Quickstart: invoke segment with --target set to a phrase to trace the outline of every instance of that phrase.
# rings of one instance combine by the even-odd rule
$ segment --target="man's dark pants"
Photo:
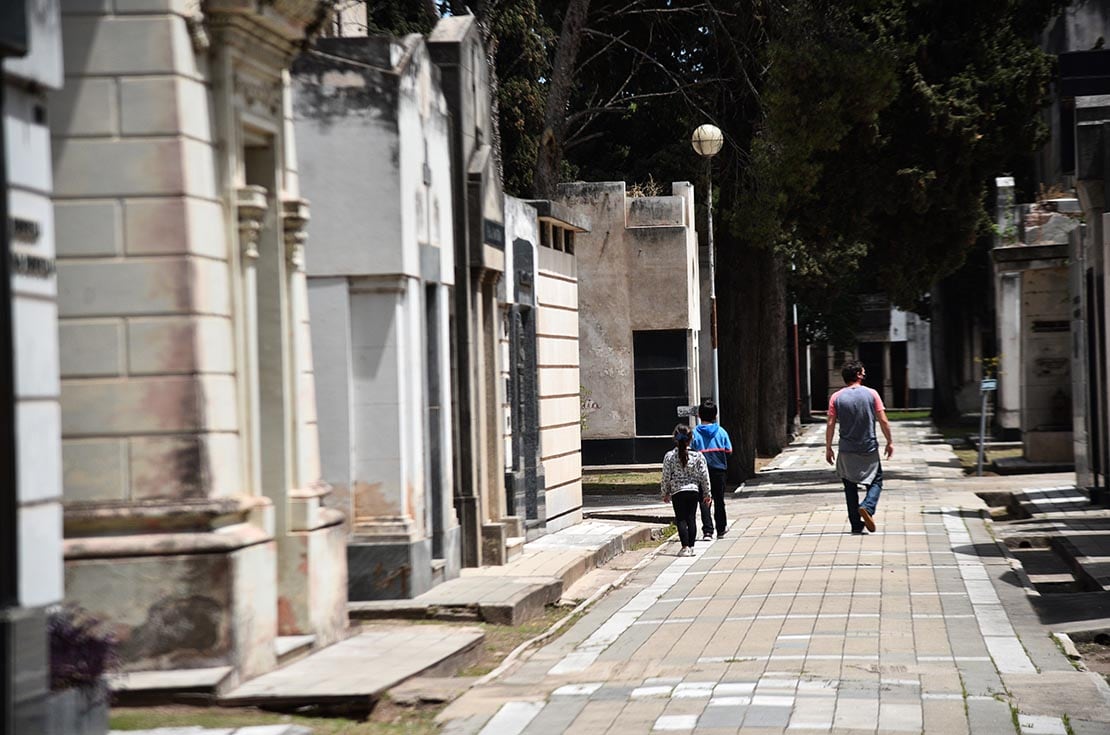
[[[883,473],[881,463],[875,476],[867,490],[863,504],[859,500],[859,485],[843,479],[849,521],[852,531],[858,533],[863,531],[864,524],[860,517],[859,509],[862,504],[873,516],[876,512],[877,505],[882,489]]]
[[[701,506],[702,527],[703,535],[711,535],[714,531],[714,519],[716,524],[716,531],[718,536],[723,535],[727,529],[727,520],[724,501],[724,493],[727,473],[725,469],[709,468],[710,484],[713,501],[712,510],[703,504]]]

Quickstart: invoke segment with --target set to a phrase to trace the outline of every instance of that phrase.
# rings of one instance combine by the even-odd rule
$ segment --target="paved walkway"
[[[494,734],[695,732],[702,733],[1004,733],[1110,733],[1110,692],[1099,676],[1075,670],[1034,616],[1010,557],[991,536],[981,516],[986,505],[967,488],[949,489],[962,474],[947,446],[929,443],[925,423],[896,425],[897,456],[883,466],[887,480],[877,516],[878,534],[849,536],[842,495],[823,458],[823,427],[811,426],[759,479],[729,501],[732,529],[724,539],[697,545],[695,558],[676,558],[677,544],[670,544],[623,587],[596,604],[569,632],[491,682],[473,689],[443,711],[446,734]]]

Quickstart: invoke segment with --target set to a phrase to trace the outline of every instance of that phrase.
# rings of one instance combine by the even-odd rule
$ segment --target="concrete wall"
[[[7,187],[0,195],[6,197],[8,221],[1,223],[11,234],[11,317],[14,354],[5,354],[2,359],[14,361],[15,425],[4,429],[15,434],[15,487],[5,485],[0,492],[15,495],[15,517],[3,519],[15,532],[16,558],[3,558],[4,574],[16,589],[12,607],[0,608],[0,634],[7,643],[2,664],[8,673],[0,678],[0,695],[5,703],[0,729],[22,732],[43,732],[49,674],[46,611],[63,598],[60,418],[59,397],[54,215],[52,205],[51,141],[45,117],[47,92],[59,88],[63,81],[60,18],[56,3],[26,1],[29,47],[26,57],[4,60],[2,117]]]
[[[993,252],[999,343],[998,421],[1004,431],[1014,435],[1021,432],[1026,460],[1042,462],[1072,462],[1074,454],[1072,382],[1074,331],[1070,273],[1068,263],[1071,233],[1080,225],[1075,215],[1079,204],[1073,199],[1052,200],[1014,207],[1011,179],[999,179],[999,235]]]
[[[930,323],[913,313],[906,313],[907,363],[907,378],[910,397],[910,405],[916,407],[931,407],[932,397],[934,385],[931,357],[931,344]]]
[[[579,322],[576,255],[556,251],[550,248],[540,248],[536,286],[538,313],[538,380],[540,400],[540,435],[546,490],[547,530],[555,531],[582,520],[582,426],[580,410],[579,343]]]
[[[1024,271],[1022,275],[1022,406],[1021,410],[1025,457],[1031,461],[1072,461],[1070,352],[1071,348],[1071,312],[1067,268],[1062,266]]]

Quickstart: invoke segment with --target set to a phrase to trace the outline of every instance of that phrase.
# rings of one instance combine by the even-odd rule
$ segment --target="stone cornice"
[[[269,499],[254,497],[217,499],[163,500],[140,503],[116,501],[86,502],[69,502],[65,504],[64,513],[65,536],[72,539],[137,534],[141,535],[203,532],[246,521],[255,511],[270,505]]]
[[[201,12],[207,33],[193,35],[211,35],[251,56],[257,57],[274,66],[286,67],[306,40],[311,40],[334,10],[334,0],[202,0]]]
[[[319,20],[321,16],[330,13],[333,3],[319,0],[204,0],[201,5],[202,11],[207,18],[213,19],[223,16],[245,16],[276,34],[291,42],[300,42]]]

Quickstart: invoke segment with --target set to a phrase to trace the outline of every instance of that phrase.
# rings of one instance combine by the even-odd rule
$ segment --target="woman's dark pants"
[[[697,535],[698,509],[700,494],[696,492],[684,491],[672,495],[671,500],[675,515],[675,520],[681,543],[683,547],[693,547]]]

